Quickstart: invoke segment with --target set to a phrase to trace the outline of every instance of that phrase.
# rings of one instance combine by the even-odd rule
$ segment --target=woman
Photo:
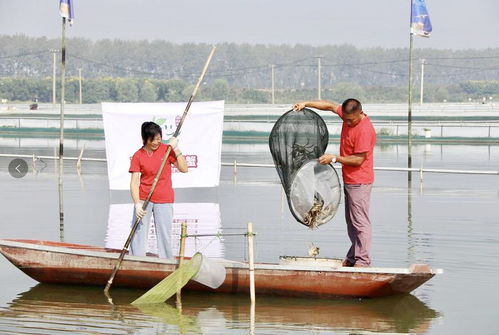
[[[137,218],[142,218],[130,246],[130,254],[145,257],[150,216],[154,215],[159,257],[166,258],[173,257],[170,232],[172,227],[174,194],[171,178],[171,167],[172,163],[181,173],[186,173],[188,168],[185,158],[179,148],[176,137],[171,137],[167,145],[162,143],[162,132],[160,126],[153,122],[144,122],[141,127],[143,145],[132,157],[129,171],[131,175],[130,193],[134,204],[133,225]],[[146,210],[142,209],[143,202],[147,197],[159,168],[169,146],[172,148]]]

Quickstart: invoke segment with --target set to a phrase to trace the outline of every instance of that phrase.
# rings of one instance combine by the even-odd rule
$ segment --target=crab
[[[324,200],[319,193],[315,192],[314,196],[314,200],[313,204],[311,208],[304,217],[303,219],[303,223],[307,226],[312,229],[317,228],[319,224],[318,225],[317,221],[323,209],[324,204]]]
[[[299,164],[303,164],[304,161],[308,160],[312,156],[313,156],[316,146],[315,144],[309,144],[308,140],[306,145],[301,145],[297,143],[293,144],[292,150],[292,154],[293,162],[299,162]]]

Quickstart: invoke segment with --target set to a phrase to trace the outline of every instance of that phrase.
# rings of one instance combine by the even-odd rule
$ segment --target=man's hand
[[[142,208],[143,205],[142,202],[139,202],[135,204],[135,208],[136,216],[140,219],[141,219],[145,216],[147,212],[144,210]]]
[[[306,102],[300,102],[293,105],[293,110],[295,111],[299,111],[305,108],[306,106]]]
[[[336,161],[336,156],[334,155],[329,154],[325,154],[319,158],[319,163],[323,165],[331,164],[334,161],[332,160]]]

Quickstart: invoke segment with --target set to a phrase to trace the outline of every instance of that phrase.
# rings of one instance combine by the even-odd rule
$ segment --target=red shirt
[[[340,156],[349,156],[355,154],[367,152],[366,157],[361,166],[350,166],[342,164],[343,180],[345,184],[372,184],[374,181],[373,158],[373,152],[376,141],[376,134],[373,126],[368,116],[364,114],[365,115],[363,119],[353,127],[348,126],[345,122],[343,122],[340,140]],[[340,105],[337,110],[338,115],[343,119],[343,113]]]
[[[162,160],[167,150],[168,145],[161,143],[157,150],[152,152],[151,157],[144,148],[139,149],[132,157],[129,172],[141,172],[140,180],[139,193],[140,200],[145,200],[150,190],[157,172],[159,169]],[[171,166],[176,160],[175,154],[173,150],[171,150],[168,160],[164,167],[155,189],[151,197],[150,201],[154,203],[174,203],[174,192],[172,187],[171,174]]]

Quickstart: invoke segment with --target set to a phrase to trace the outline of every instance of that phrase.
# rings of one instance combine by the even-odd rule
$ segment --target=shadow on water
[[[250,310],[249,298],[243,295],[205,294],[185,292],[182,297],[182,314],[170,304],[161,304],[138,308],[128,304],[144,292],[140,290],[113,289],[113,298],[115,305],[109,305],[102,292],[102,288],[66,286],[40,284],[27,291],[22,293],[5,308],[0,310],[0,332],[32,334],[52,334],[60,331],[75,334],[125,334],[138,332],[145,334],[150,332],[156,334],[158,330],[184,334],[196,334],[211,333],[228,334],[235,329],[249,329]],[[256,305],[256,335],[259,328],[276,333],[290,333],[313,329],[376,332],[405,333],[422,333],[429,330],[432,320],[440,314],[412,295],[403,295],[394,297],[360,300],[313,300],[307,299],[258,297]]]

